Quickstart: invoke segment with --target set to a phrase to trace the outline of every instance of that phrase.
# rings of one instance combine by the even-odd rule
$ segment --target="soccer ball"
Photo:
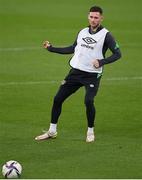
[[[11,160],[7,162],[3,165],[2,169],[2,173],[5,178],[10,179],[15,178],[19,178],[21,174],[22,170],[22,167],[19,162],[18,162],[14,160]]]

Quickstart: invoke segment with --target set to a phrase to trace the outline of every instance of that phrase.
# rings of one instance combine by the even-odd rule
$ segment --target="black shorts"
[[[83,71],[76,69],[72,68],[74,69],[71,69],[68,75],[67,75],[62,83],[62,85],[64,85],[70,87],[71,87],[76,90],[77,89],[83,86],[88,89],[89,88],[90,90],[90,88],[94,91],[94,95],[96,95],[99,87],[100,81],[102,74],[96,73],[91,73]]]

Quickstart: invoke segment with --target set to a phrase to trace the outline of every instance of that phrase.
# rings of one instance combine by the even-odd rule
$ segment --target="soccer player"
[[[79,32],[75,41],[71,46],[67,47],[59,48],[61,47],[55,47],[47,41],[43,43],[44,48],[51,52],[62,54],[70,54],[74,53],[74,54],[70,61],[71,70],[62,83],[54,99],[51,115],[51,121],[50,126],[48,131],[36,137],[35,140],[45,140],[51,138],[55,138],[57,135],[57,126],[58,120],[62,110],[62,105],[66,98],[67,98],[72,94],[76,92],[80,87],[85,86],[85,98],[84,102],[86,107],[86,114],[88,127],[87,131],[86,142],[93,142],[95,139],[94,129],[94,125],[96,110],[94,104],[94,99],[97,93],[102,75],[103,67],[104,65],[115,62],[117,60],[121,57],[121,53],[118,45],[113,37],[110,32],[106,28],[101,25],[103,18],[103,12],[102,8],[97,6],[90,7],[88,18],[89,22],[89,26],[84,28]],[[105,53],[109,48],[112,53],[109,57],[105,57]]]

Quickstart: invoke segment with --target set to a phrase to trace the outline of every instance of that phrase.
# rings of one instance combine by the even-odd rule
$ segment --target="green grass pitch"
[[[116,178],[142,178],[142,113],[141,108],[142,86],[142,74],[141,67],[142,63],[141,44],[142,37],[141,10],[142,4],[141,0],[133,1],[135,0],[95,0],[31,0],[0,0],[0,169],[6,161],[13,159],[18,161],[22,164],[23,168],[22,178],[26,179],[39,178],[78,178]],[[50,114],[53,98],[61,82],[70,68],[68,64],[71,55],[60,55],[49,53],[42,48],[42,41],[49,40],[54,46],[63,46],[70,45],[74,41],[79,30],[88,25],[87,14],[90,7],[95,4],[102,6],[104,10],[104,20],[103,25],[111,31],[119,43],[122,53],[122,59],[113,64],[106,65],[98,94],[95,100],[97,110],[96,121],[96,142],[89,144],[85,143],[86,129],[86,122],[84,102],[84,88],[80,89],[77,93],[70,97],[64,104],[58,127],[58,139],[51,141],[35,142],[34,137],[40,133],[44,129],[48,128],[50,121]],[[0,172],[0,178],[3,178],[1,174]]]

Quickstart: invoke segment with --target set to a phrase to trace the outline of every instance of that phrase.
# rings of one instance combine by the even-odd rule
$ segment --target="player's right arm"
[[[43,47],[46,49],[51,46],[51,45],[49,41],[45,41],[43,44]]]
[[[52,52],[62,54],[70,54],[74,53],[74,50],[77,44],[77,40],[75,40],[75,41],[71,46],[63,47],[53,47],[50,43],[49,41],[45,41],[43,44],[43,47],[49,51]]]

